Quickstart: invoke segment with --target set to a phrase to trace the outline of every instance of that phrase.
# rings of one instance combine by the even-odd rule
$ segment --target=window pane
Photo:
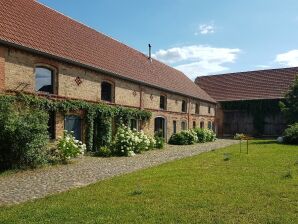
[[[102,100],[112,102],[112,85],[110,83],[104,82],[103,82],[101,86],[101,98]]]
[[[196,106],[195,109],[195,113],[198,114],[200,113],[200,105],[198,104],[194,105]]]
[[[200,127],[201,129],[204,128],[204,122],[200,122]]]
[[[69,131],[70,132],[72,131],[74,135],[74,136],[77,140],[81,140],[81,118],[79,116],[71,115],[65,117],[65,130]]]
[[[212,124],[209,120],[208,125],[208,129],[212,129]]]
[[[193,128],[196,128],[196,123],[197,122],[193,121]]]
[[[173,121],[173,132],[175,135],[177,131],[176,122],[177,121]]]
[[[186,101],[183,100],[182,103],[182,112],[186,112],[187,111],[186,106]]]
[[[160,137],[165,137],[166,133],[166,128],[165,119],[160,117],[156,117],[158,118],[155,118],[154,130],[155,134],[159,134],[163,135]]]
[[[160,109],[164,109],[165,111],[166,107],[166,97],[164,96],[160,96]]]
[[[185,120],[184,122],[183,120],[181,123],[181,128],[182,130],[186,130],[187,129],[186,124]]]
[[[137,120],[133,119],[131,119],[130,124],[130,126],[131,130],[136,129],[137,131]]]
[[[53,72],[47,68],[37,67],[35,71],[36,71],[36,91],[40,91],[44,92],[53,93]]]

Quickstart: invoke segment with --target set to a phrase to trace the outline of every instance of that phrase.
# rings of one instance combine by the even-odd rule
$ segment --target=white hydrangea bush
[[[75,138],[73,134],[75,134],[73,132],[69,132],[65,130],[64,132],[64,136],[63,137],[59,137],[58,144],[57,146],[61,156],[61,158],[63,161],[67,161],[71,159],[72,158],[78,157],[80,155],[84,155],[84,154],[86,150],[86,145],[84,144],[80,141],[76,139]]]
[[[141,151],[145,151],[153,149],[155,145],[155,139],[151,137],[146,135],[143,131],[132,130],[127,127],[123,125],[119,127],[115,136],[114,144],[113,145],[115,153],[119,155],[126,156],[134,156],[136,152],[137,153],[141,153]]]

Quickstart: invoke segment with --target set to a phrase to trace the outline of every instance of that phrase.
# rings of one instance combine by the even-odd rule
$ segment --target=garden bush
[[[84,144],[80,141],[75,139],[72,132],[70,132],[64,131],[64,135],[61,139],[60,137],[57,146],[60,153],[62,162],[66,162],[73,158],[80,156],[78,155],[83,155],[86,149],[86,145]]]
[[[33,168],[47,163],[47,154],[48,134],[47,127],[48,115],[46,112],[39,110],[26,108],[20,105],[14,105],[9,102],[2,101],[0,105],[0,169]]]
[[[215,134],[212,130],[208,129],[203,129],[197,128],[195,129],[183,131],[180,132],[172,135],[169,141],[169,144],[178,145],[190,145],[196,143],[201,143],[213,141],[216,139],[216,135]]]
[[[207,137],[205,129],[206,131],[206,129],[197,128],[195,129],[194,130],[196,134],[198,139],[198,143],[202,143],[207,142]]]
[[[211,142],[216,140],[216,134],[212,131],[214,130],[208,129],[204,129],[204,130],[206,134],[206,140],[207,142]]]
[[[169,141],[169,144],[178,145],[190,145],[195,143],[199,140],[198,139],[196,132],[192,130],[185,130],[178,133],[172,135]]]
[[[131,156],[135,154],[133,153],[141,153],[141,151],[146,151],[154,148],[156,143],[154,138],[148,136],[142,131],[139,132],[135,130],[132,130],[127,127],[123,125],[118,128],[112,148],[113,148],[115,154],[121,156]]]
[[[108,157],[112,156],[112,152],[110,148],[107,146],[104,146],[100,147],[96,153],[96,156],[104,157]]]
[[[163,137],[156,136],[154,137],[155,141],[155,146],[154,144],[153,148],[162,149],[164,148],[165,140]]]
[[[215,141],[216,137],[216,134],[210,129],[205,129],[198,128],[194,129],[195,134],[196,133],[198,140],[197,142],[200,143]]]
[[[285,143],[292,144],[298,144],[298,123],[296,123],[294,124],[289,126],[284,132],[284,138],[283,138]]]

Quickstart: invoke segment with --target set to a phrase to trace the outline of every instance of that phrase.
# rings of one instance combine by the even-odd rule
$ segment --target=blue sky
[[[176,68],[181,70],[193,79],[197,76],[203,75],[283,67],[298,66],[298,0],[292,0],[157,0],[127,0],[123,1],[117,0],[38,0],[42,3],[61,12],[66,15],[114,38],[146,54],[148,43],[152,44],[154,57]]]

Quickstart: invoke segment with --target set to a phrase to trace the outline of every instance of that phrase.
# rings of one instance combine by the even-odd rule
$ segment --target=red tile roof
[[[284,95],[288,90],[291,84],[292,85],[296,75],[298,75],[298,67],[289,68],[275,69],[254,71],[234,73],[224,74],[219,75],[196,77],[195,83],[197,84],[209,94],[213,98],[218,101],[252,100],[255,99],[279,99],[284,97]]]
[[[24,47],[29,50],[30,49],[76,63],[88,67],[115,75],[123,78],[166,90],[199,99],[211,102],[215,102],[209,95],[195,84],[181,72],[154,59],[150,62],[147,56],[142,53],[131,48],[68,17],[33,0],[0,0],[0,43],[7,44],[14,44],[20,47]]]

